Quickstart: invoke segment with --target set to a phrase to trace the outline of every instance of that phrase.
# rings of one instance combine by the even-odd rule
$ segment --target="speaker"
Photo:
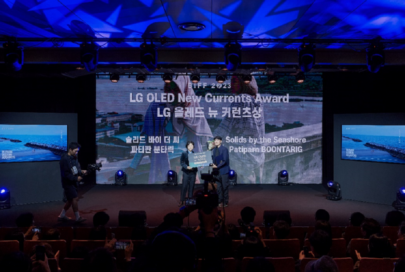
[[[144,211],[125,211],[121,210],[120,212],[119,210],[119,226],[122,227],[137,227],[146,226],[146,212]]]
[[[263,216],[263,224],[267,227],[272,227],[275,221],[280,220],[282,220],[286,221],[290,226],[291,224],[291,220],[290,211],[288,210],[265,210]]]

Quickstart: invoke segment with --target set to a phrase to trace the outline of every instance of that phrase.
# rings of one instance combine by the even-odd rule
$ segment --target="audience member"
[[[52,228],[47,231],[47,232],[43,234],[43,240],[60,240],[60,232],[59,230],[55,228]]]
[[[403,221],[405,221],[405,215],[400,211],[395,210],[391,211],[386,214],[385,223],[388,226],[400,226]]]
[[[330,223],[328,221],[318,220],[315,225],[315,230],[322,230],[328,233],[331,238],[332,238],[332,229]]]
[[[389,240],[389,239],[381,234],[374,234],[370,237],[369,242],[369,253],[368,257],[376,258],[380,258],[389,257],[387,258],[395,257],[395,253],[394,249]]]
[[[352,213],[350,218],[349,221],[349,225],[352,226],[360,227],[363,222],[365,218],[365,217],[362,213],[358,212],[354,212],[356,213]]]
[[[310,235],[309,239],[310,245],[310,249],[309,256],[305,256],[305,255],[304,251],[301,251],[299,256],[299,260],[301,260],[306,257],[311,257],[320,258],[320,257],[328,254],[332,245],[332,239],[328,233],[323,230],[316,230]]]
[[[381,227],[379,223],[374,219],[370,218],[365,218],[361,226],[361,230],[362,232],[363,238],[368,239],[369,239],[371,235],[382,232],[381,231]]]
[[[90,252],[84,260],[82,267],[82,271],[85,272],[114,272],[116,268],[115,263],[115,261],[112,253],[106,248],[98,248]]]
[[[275,269],[272,263],[268,260],[263,257],[255,257],[254,259],[250,260],[246,268],[246,272],[275,272]]]
[[[280,220],[277,220],[273,225],[273,236],[275,236],[277,240],[278,239],[287,239],[288,236],[290,231],[290,225],[284,221]]]
[[[239,220],[239,225],[242,226],[247,226],[251,224],[253,224],[256,214],[256,211],[251,207],[247,206],[243,208],[240,213],[241,217],[241,220]]]
[[[36,247],[39,246],[43,246],[45,249],[45,253],[48,258],[54,258],[55,256],[55,254],[53,250],[51,245],[47,243],[41,243],[34,246],[33,246],[32,250],[30,254],[31,258],[33,256],[35,256],[36,252]]]
[[[32,263],[31,260],[28,255],[27,255],[21,251],[4,255],[1,262],[1,271],[14,272],[31,272]]]
[[[331,256],[324,255],[317,260],[309,261],[305,268],[305,272],[337,272],[339,271],[338,267],[336,263]]]
[[[34,217],[32,213],[28,212],[29,213],[24,213],[19,215],[16,220],[15,222],[18,228],[28,228],[34,225]]]
[[[108,214],[102,211],[96,213],[93,217],[93,227],[90,232],[89,236],[89,240],[105,240],[107,236],[106,224],[108,223],[110,218]]]
[[[242,243],[237,250],[235,258],[239,260],[241,260],[245,257],[258,257],[260,256],[265,257],[270,255],[269,251],[259,234],[252,234],[248,236],[242,241]]]
[[[320,209],[316,211],[315,216],[315,221],[320,221],[318,220],[325,221],[329,222],[330,218],[330,217],[329,213],[325,210],[324,209]]]

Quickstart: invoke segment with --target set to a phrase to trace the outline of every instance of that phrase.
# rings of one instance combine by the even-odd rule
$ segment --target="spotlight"
[[[144,74],[137,74],[136,76],[136,80],[140,83],[144,83],[144,81],[146,81],[147,76]]]
[[[304,83],[305,79],[305,74],[302,72],[298,72],[300,73],[297,73],[295,77],[296,77],[296,82],[300,84]]]
[[[200,80],[200,75],[199,73],[195,73],[191,75],[190,78],[193,84],[194,83],[198,83]]]
[[[397,210],[405,210],[405,188],[403,187],[401,188],[400,188],[396,195],[396,199],[393,203],[392,206]]]
[[[339,183],[334,181],[328,181],[327,185],[328,189],[328,194],[326,197],[326,199],[330,200],[337,201],[341,199],[342,199],[341,192],[341,187]]]
[[[299,63],[300,69],[304,72],[309,72],[313,67],[315,63],[315,49],[314,51],[315,46],[312,44],[303,44],[299,47],[298,51],[299,55]]]
[[[167,174],[167,185],[177,186],[178,182],[177,173],[175,171],[171,170],[169,170]]]
[[[281,186],[290,186],[291,184],[292,183],[288,183],[289,178],[289,174],[288,174],[287,170],[283,170],[278,173],[278,185]]]
[[[241,63],[241,45],[238,43],[233,44],[229,43],[225,46],[225,64],[228,70],[231,71],[235,71]]]
[[[380,69],[380,68],[384,66],[385,62],[385,58],[384,47],[381,43],[377,42],[376,42],[372,44],[366,49],[367,55],[367,66],[369,71],[373,73],[377,73]]]
[[[234,170],[230,170],[229,173],[229,181],[232,186],[236,186],[237,184],[237,174]]]
[[[0,209],[9,209],[10,207],[10,191],[8,189],[4,188],[0,188]]]
[[[126,185],[127,181],[127,176],[125,172],[121,170],[118,170],[115,175],[115,185],[120,185],[122,186]]]
[[[140,54],[141,63],[149,72],[153,72],[157,67],[157,52],[156,48],[154,44],[150,44],[142,43],[140,47],[141,51]]]
[[[172,81],[173,77],[173,75],[168,73],[165,73],[162,77],[165,83],[170,83]]]
[[[24,51],[23,47],[18,45],[17,43],[8,42],[3,44],[4,52],[4,59],[6,67],[7,70],[14,71],[20,71],[22,68],[24,60]]]
[[[273,74],[274,75],[268,75],[268,80],[270,84],[275,84],[277,81],[277,76]]]
[[[216,77],[216,81],[221,84],[225,82],[227,79],[226,75],[220,74],[219,73]]]
[[[110,75],[110,79],[112,83],[117,83],[119,81],[120,77],[120,75],[118,74],[114,74],[116,73]]]
[[[80,54],[81,56],[81,62],[85,69],[89,72],[95,71],[97,69],[98,61],[98,54],[99,46],[93,43],[87,43],[83,42],[80,46],[81,50]]]
[[[246,75],[242,75],[242,80],[243,80],[245,84],[249,84],[252,80],[252,75],[248,74]]]

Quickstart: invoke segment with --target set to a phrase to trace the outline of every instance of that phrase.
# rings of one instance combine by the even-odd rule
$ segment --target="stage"
[[[326,191],[322,185],[295,185],[283,187],[275,185],[238,185],[230,189],[230,196],[229,205],[225,210],[227,223],[237,224],[241,209],[247,206],[253,207],[257,213],[255,221],[256,226],[262,224],[264,210],[291,210],[292,224],[296,226],[303,226],[314,225],[314,215],[317,209],[326,209],[331,215],[330,223],[334,226],[346,226],[352,212],[361,212],[367,217],[371,217],[384,224],[386,212],[393,210],[392,206],[347,200],[335,201],[325,200]],[[149,226],[156,226],[160,224],[167,213],[179,211],[178,204],[181,186],[149,185],[131,185],[119,187],[112,185],[88,185],[80,188],[80,196],[79,207],[81,216],[87,219],[81,226],[92,226],[92,216],[99,211],[104,211],[110,215],[108,226],[118,226],[118,214],[120,210],[145,210],[147,215],[147,222]],[[17,216],[24,212],[33,212],[36,226],[75,226],[73,221],[62,223],[57,222],[57,217],[61,211],[64,204],[61,200],[56,202],[40,203],[28,205],[13,206],[7,210],[0,210],[0,228],[5,226],[12,227]],[[190,215],[189,223],[185,218],[184,225],[197,226],[198,222],[197,211]],[[72,210],[68,210],[68,217],[74,217]],[[202,188],[202,185],[197,185],[196,189]]]

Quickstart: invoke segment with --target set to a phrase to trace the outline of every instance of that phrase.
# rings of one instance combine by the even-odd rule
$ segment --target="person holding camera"
[[[189,157],[188,159],[189,154],[190,154],[194,153],[193,148],[194,150],[194,142],[189,140],[186,144],[186,146],[187,150],[182,153],[180,161],[181,165],[181,169],[183,173],[182,187],[180,200],[179,205],[179,206],[183,206],[184,204],[186,193],[188,189],[188,196],[190,199],[193,195],[193,192],[196,178],[197,168],[195,167],[193,168],[189,166]]]
[[[64,194],[67,200],[63,209],[61,213],[58,218],[58,221],[63,221],[71,219],[65,215],[71,205],[74,212],[77,224],[86,220],[80,216],[78,208],[78,187],[77,182],[80,182],[83,178],[84,175],[88,175],[86,170],[82,170],[78,161],[78,152],[81,147],[78,143],[72,142],[69,146],[68,152],[61,156],[60,165],[61,174],[62,186],[64,190]]]
[[[229,164],[229,152],[226,147],[222,145],[222,137],[216,136],[214,139],[215,148],[212,151],[212,158],[213,162],[212,166],[214,170],[213,174],[217,169],[218,173],[218,179],[220,183],[218,193],[219,203],[219,207],[228,207],[229,196],[228,192],[229,188],[229,173],[230,169]]]

